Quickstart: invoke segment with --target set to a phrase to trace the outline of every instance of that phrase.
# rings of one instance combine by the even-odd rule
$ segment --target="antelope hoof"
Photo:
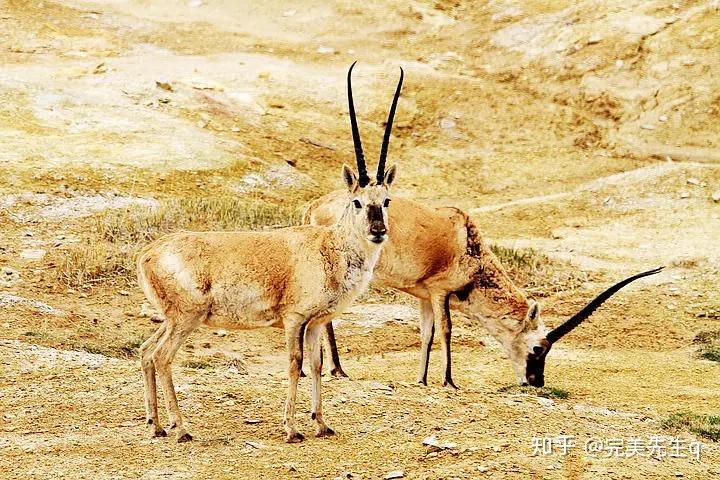
[[[443,386],[445,387],[449,387],[454,390],[459,390],[459,389],[454,383],[450,377],[443,382]]]
[[[323,437],[334,436],[335,434],[334,430],[327,426],[323,426],[325,427],[319,428],[316,434],[316,437]]]
[[[292,432],[287,434],[286,441],[288,443],[299,443],[303,441],[305,437],[300,433],[298,432]]]
[[[183,433],[178,435],[177,438],[177,443],[183,443],[192,441],[193,437],[188,433],[187,432],[183,432]]]
[[[304,373],[305,372],[301,370],[300,375],[301,378],[306,377],[308,376]]]
[[[331,376],[339,378],[343,377],[345,378],[349,378],[349,376],[343,371],[341,367],[336,367],[338,368],[333,368],[331,371]]]
[[[151,418],[146,420],[146,425],[148,425],[150,433],[153,438],[158,437],[167,437],[167,434],[165,430],[154,422]]]
[[[419,379],[417,383],[420,385],[427,386],[427,381],[424,379]]]

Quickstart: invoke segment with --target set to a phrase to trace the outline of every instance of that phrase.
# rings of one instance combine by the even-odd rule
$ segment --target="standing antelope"
[[[343,165],[342,174],[346,187],[343,211],[331,226],[308,226],[292,227],[269,232],[188,232],[167,235],[145,247],[138,257],[138,280],[148,300],[165,315],[166,321],[140,348],[144,384],[147,421],[154,436],[165,436],[167,432],[159,425],[155,372],[163,389],[171,427],[177,428],[177,442],[184,442],[193,439],[185,429],[175,393],[171,372],[172,361],[182,342],[201,324],[213,327],[245,329],[272,326],[285,328],[289,386],[283,421],[287,442],[297,442],[305,438],[295,429],[295,407],[297,386],[303,359],[303,340],[307,341],[311,357],[312,395],[311,411],[318,437],[335,433],[323,422],[321,392],[321,351],[319,339],[324,325],[344,309],[367,288],[387,234],[388,189],[395,177],[395,165],[384,171],[393,119],[403,80],[402,70],[389,114],[375,181],[371,181],[367,174],[352,97],[351,76],[354,62],[347,75],[349,109],[358,170],[358,176],[348,167]]]
[[[510,360],[520,385],[544,386],[545,359],[553,344],[576,327],[606,300],[623,287],[636,279],[659,272],[663,267],[632,276],[606,290],[570,319],[549,332],[540,318],[538,304],[530,300],[514,285],[496,257],[482,240],[478,229],[466,213],[454,208],[432,208],[408,199],[395,198],[389,210],[389,226],[394,234],[385,247],[374,273],[374,282],[411,294],[420,300],[420,315],[421,349],[418,382],[426,385],[430,350],[434,335],[435,323],[439,323],[442,332],[441,341],[444,375],[443,385],[456,388],[451,376],[451,327],[450,308],[456,308],[473,319],[477,319],[501,344]],[[304,222],[317,225],[333,223],[340,213],[343,199],[337,191],[312,202],[305,214]],[[346,376],[339,363],[332,322],[326,326],[331,353],[330,368],[334,376]]]

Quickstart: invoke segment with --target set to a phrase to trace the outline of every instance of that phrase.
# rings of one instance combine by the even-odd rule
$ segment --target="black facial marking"
[[[147,419],[147,423],[148,425],[152,425],[153,423],[153,419],[151,418],[149,419]]]
[[[383,222],[383,215],[382,208],[376,205],[368,205],[368,219],[371,226],[373,222]]]
[[[384,206],[385,208],[389,207],[389,206],[391,199],[387,198],[386,198],[384,202]]]
[[[313,412],[311,415],[312,420],[315,420],[316,418],[316,413]]]
[[[533,353],[529,353],[527,358],[526,375],[529,385],[536,387],[544,387],[544,370],[546,357],[551,347],[551,345],[545,338],[540,341],[541,346],[533,346]]]
[[[359,209],[363,207],[362,206],[359,200],[355,199],[353,201],[355,208]]]

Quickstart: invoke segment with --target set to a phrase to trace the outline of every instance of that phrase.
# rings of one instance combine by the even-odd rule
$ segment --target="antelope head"
[[[387,209],[390,203],[388,188],[393,183],[396,173],[396,165],[391,166],[386,172],[385,166],[394,117],[402,86],[404,73],[401,67],[401,73],[387,121],[377,169],[375,179],[371,179],[368,175],[363,152],[352,95],[351,76],[355,61],[349,69],[347,79],[349,109],[353,141],[358,170],[358,175],[348,165],[343,165],[342,174],[348,190],[348,200],[345,214],[350,217],[357,232],[374,244],[382,244],[387,238],[388,225],[387,220]]]
[[[519,379],[519,384],[543,387],[545,382],[544,374],[546,357],[554,344],[577,327],[607,300],[625,286],[640,278],[658,273],[665,267],[660,267],[627,278],[607,289],[590,302],[577,313],[554,329],[548,332],[539,316],[539,305],[535,302],[531,301],[527,312],[525,326],[521,333],[512,341],[509,347],[512,365]]]

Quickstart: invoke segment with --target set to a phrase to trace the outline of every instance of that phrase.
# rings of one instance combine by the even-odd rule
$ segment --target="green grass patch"
[[[559,388],[551,387],[542,387],[538,388],[529,386],[509,385],[499,389],[499,393],[524,394],[545,398],[568,399],[571,394],[567,391]]]
[[[720,363],[720,347],[705,347],[699,351],[699,356],[704,359],[709,360]]]
[[[720,330],[706,330],[698,333],[692,342],[703,346],[696,352],[700,358],[720,363]]]
[[[45,339],[50,338],[48,334],[44,332],[30,331],[26,331],[28,332],[23,333],[23,336],[32,338],[41,339]]]
[[[661,424],[663,428],[674,431],[678,431],[685,430],[699,436],[716,442],[720,440],[720,415],[704,415],[687,412],[681,412],[670,415],[667,419],[663,420]]]

